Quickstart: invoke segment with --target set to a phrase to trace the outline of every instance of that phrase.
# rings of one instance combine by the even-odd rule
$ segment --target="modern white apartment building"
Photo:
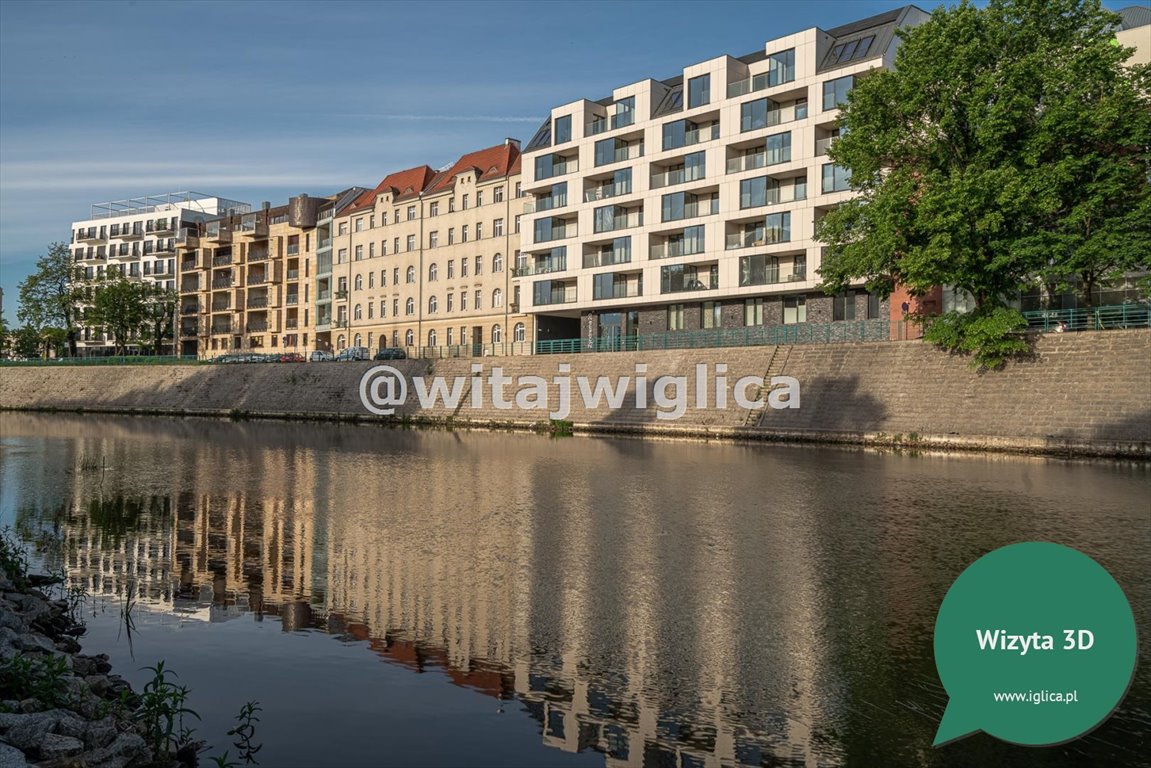
[[[71,246],[74,263],[83,269],[84,280],[102,279],[111,267],[128,277],[156,284],[168,290],[175,290],[177,277],[176,250],[191,228],[208,219],[222,215],[246,213],[251,210],[249,204],[195,192],[175,192],[93,204],[89,219],[72,223]],[[91,353],[113,348],[111,340],[97,329],[84,327],[77,346]]]
[[[766,334],[775,325],[889,318],[889,303],[858,289],[833,298],[817,290],[821,248],[813,238],[816,221],[850,195],[845,172],[827,161],[826,150],[837,134],[838,109],[859,76],[894,63],[898,27],[921,23],[929,15],[914,6],[908,6],[827,31],[816,27],[769,41],[760,51],[740,57],[720,56],[685,68],[681,75],[665,80],[646,79],[616,88],[606,100],[578,100],[556,107],[523,152],[523,189],[534,198],[525,208],[517,273],[523,309],[536,316],[536,342],[580,337],[588,348],[628,336],[711,329]]]

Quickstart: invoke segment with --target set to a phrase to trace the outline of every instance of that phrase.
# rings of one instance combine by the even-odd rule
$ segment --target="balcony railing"
[[[232,265],[233,261],[233,257],[230,255],[213,256],[212,263],[213,267],[223,267]]]
[[[157,241],[155,247],[154,253],[162,254],[174,253],[175,249],[175,244],[167,241]]]
[[[726,172],[729,174],[765,167],[767,164],[767,153],[765,151],[728,159],[726,165]]]
[[[213,289],[222,289],[231,288],[233,284],[233,280],[230,278],[217,278],[212,281],[212,285]]]
[[[199,305],[182,305],[180,311],[181,315],[186,315],[197,314],[201,311]]]
[[[101,234],[97,228],[89,228],[78,238],[79,242],[88,243],[102,243],[107,241],[107,237],[106,234]]]
[[[267,308],[269,302],[268,297],[264,296],[262,297],[251,297],[247,299],[246,306],[249,309],[262,309]]]
[[[668,283],[661,285],[661,294],[692,292],[710,290],[714,290],[718,288],[718,283],[714,281],[703,282],[697,278],[695,279],[685,280],[678,286]]]
[[[656,189],[704,179],[706,175],[694,168],[690,172],[685,168],[678,169],[653,175],[651,178],[651,188]]]
[[[317,248],[320,249],[331,248],[332,241],[330,237],[327,238],[319,238],[317,241]]]
[[[265,321],[253,321],[248,322],[246,326],[246,333],[268,332],[269,324]]]
[[[561,292],[552,293],[544,297],[536,297],[545,299],[543,301],[535,300],[535,306],[547,306],[574,303],[577,301],[577,297],[576,286],[572,285]]]
[[[261,285],[268,282],[268,275],[249,275],[246,280],[246,285],[252,286],[255,285]]]
[[[556,227],[552,227],[549,236],[533,241],[537,243],[551,242],[557,240],[575,237],[578,235],[578,227],[577,223],[573,221],[563,226]]]
[[[181,284],[180,289],[181,293],[193,293],[199,291],[199,281],[193,281],[191,282],[185,282]]]
[[[118,236],[121,240],[138,240],[144,238],[144,230],[142,226],[137,226],[130,229],[125,227]]]
[[[521,277],[559,272],[567,270],[566,258],[562,259],[555,259],[520,265],[513,268],[513,277]]]
[[[590,136],[600,134],[607,131],[629,126],[634,124],[635,120],[634,111],[630,110],[628,111],[619,113],[608,118],[606,117],[587,123],[585,133]]]
[[[185,260],[181,262],[180,267],[181,271],[185,271],[185,272],[194,270],[198,268],[197,262],[194,258],[190,260]]]
[[[584,268],[596,268],[631,263],[631,253],[630,249],[623,249],[619,250],[599,250],[589,253],[584,254],[582,262]]]
[[[346,289],[345,289],[335,291],[334,298],[337,300],[343,300],[347,299],[348,293]]]
[[[611,292],[593,292],[593,300],[604,300],[626,298],[633,298],[642,296],[642,290],[639,282],[623,282],[613,284]]]
[[[299,302],[299,294],[288,294],[285,299],[286,306],[296,306]]]
[[[261,249],[259,250],[249,250],[247,258],[249,262],[255,262],[267,260],[269,257],[269,252],[265,249]]]
[[[213,324],[211,327],[211,334],[227,334],[232,332],[232,324],[230,322],[226,323]]]
[[[287,280],[294,280],[298,279],[300,275],[300,271],[297,269],[291,269],[287,270],[286,277]]]
[[[524,203],[524,213],[530,213],[539,212],[556,209],[567,205],[567,199],[566,195],[556,195],[552,196],[544,196]]]
[[[643,211],[636,211],[636,212],[623,215],[614,216],[610,221],[598,222],[599,225],[594,228],[595,233],[601,233],[612,232],[644,225],[643,224]]]
[[[317,292],[317,301],[329,301],[332,297],[332,292],[329,290],[322,290]]]
[[[206,231],[204,236],[206,240],[223,243],[232,241],[232,232],[222,227],[219,222],[209,222],[206,226]]]
[[[286,252],[288,256],[294,256],[299,254],[300,249],[298,244],[288,244],[286,248]]]
[[[662,243],[656,243],[651,246],[649,255],[651,259],[675,258],[676,257],[700,254],[705,251],[701,246],[689,245],[682,241],[669,241]]]
[[[288,330],[294,330],[298,328],[298,319],[286,319],[285,322],[285,328]]]
[[[554,178],[568,174],[578,172],[579,168],[578,158],[569,158],[561,162],[553,163],[550,174],[536,179],[538,181]]]
[[[199,236],[197,231],[189,228],[181,228],[176,236],[176,244],[177,248],[194,248],[199,246]]]
[[[756,232],[748,232],[732,233],[727,235],[725,246],[728,250],[748,247],[763,246],[791,241],[788,231],[769,229]]]
[[[758,74],[740,81],[729,83],[727,87],[727,97],[732,98],[794,81],[795,75],[793,69],[779,69]]]
[[[633,191],[631,184],[612,183],[598,186],[586,191],[584,196],[585,202],[594,202],[600,200],[607,199],[629,194]]]
[[[221,302],[214,302],[211,306],[211,312],[214,313],[230,312],[232,309],[230,301],[225,301]]]
[[[815,156],[818,157],[825,156],[835,137],[824,138],[816,140],[815,147]]]

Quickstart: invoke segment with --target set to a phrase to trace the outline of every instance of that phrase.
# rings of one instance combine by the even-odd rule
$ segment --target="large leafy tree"
[[[144,293],[144,307],[145,323],[141,331],[141,338],[148,348],[151,354],[159,355],[165,339],[173,338],[174,328],[173,326],[178,298],[176,292],[157,286],[146,286]]]
[[[38,332],[44,328],[55,327],[64,329],[69,356],[75,356],[78,336],[80,313],[80,281],[83,272],[75,266],[71,252],[67,244],[57,242],[50,245],[47,253],[37,260],[36,270],[20,283],[19,289],[17,317],[26,326]]]
[[[94,287],[91,304],[85,318],[90,324],[103,327],[113,337],[115,354],[125,354],[129,344],[138,343],[148,322],[148,300],[149,288],[142,283],[114,273]]]
[[[993,0],[983,9],[969,3],[936,10],[924,24],[903,32],[893,71],[877,71],[860,77],[840,118],[845,132],[830,148],[830,159],[848,169],[859,196],[830,212],[819,224],[816,236],[829,245],[820,272],[827,290],[835,292],[862,278],[871,289],[890,292],[898,282],[914,293],[949,284],[972,295],[976,305],[972,314],[940,317],[929,329],[928,337],[951,349],[974,352],[979,363],[993,365],[1025,346],[1011,334],[1022,325],[1022,317],[1005,306],[1021,289],[1038,281],[1089,288],[1104,278],[1147,265],[1151,232],[1148,174],[1151,168],[1151,67],[1125,67],[1130,51],[1115,45],[1113,27],[1119,18],[1101,8],[1097,0]]]

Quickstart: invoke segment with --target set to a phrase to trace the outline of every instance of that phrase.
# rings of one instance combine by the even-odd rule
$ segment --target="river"
[[[86,592],[84,652],[109,652],[115,669],[140,689],[157,659],[179,674],[203,720],[193,724],[213,755],[236,750],[226,732],[245,701],[260,702],[260,765],[743,766],[1029,766],[1144,765],[1151,728],[1151,670],[1143,662],[1120,709],[1095,732],[1065,745],[1038,749],[1007,745],[982,734],[933,750],[931,742],[946,701],[933,662],[932,629],[940,602],[956,575],[990,549],[1018,541],[1047,540],[1078,548],[1108,567],[1133,604],[1144,661],[1151,641],[1151,470],[1147,465],[963,455],[923,455],[820,448],[389,429],[373,426],[0,413],[0,520],[27,540],[45,569],[61,569]],[[131,643],[120,615],[133,595]]]

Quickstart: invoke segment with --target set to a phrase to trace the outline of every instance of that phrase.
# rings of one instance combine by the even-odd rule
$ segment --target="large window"
[[[779,203],[779,181],[769,177],[757,177],[740,181],[740,208],[743,209]]]
[[[746,132],[764,128],[779,123],[779,111],[776,103],[766,98],[762,98],[741,104],[741,132]]]
[[[562,304],[566,302],[566,287],[564,283],[556,281],[546,280],[541,281],[537,281],[533,283],[533,302],[536,306],[556,304]]]
[[[739,286],[745,286],[774,284],[779,282],[779,261],[778,257],[763,255],[753,255],[740,258]]]
[[[825,82],[823,90],[823,111],[837,108],[847,102],[849,92],[854,84],[854,76],[848,76]]]
[[[785,242],[790,241],[790,212],[781,212],[783,213],[768,214],[765,218],[765,239],[767,244]]]
[[[838,191],[846,190],[850,188],[850,174],[847,168],[833,164],[824,164],[822,167],[822,193],[828,193]]]
[[[572,136],[571,131],[572,117],[570,115],[557,118],[554,122],[554,144],[565,143],[571,141]]]
[[[744,326],[760,326],[764,325],[764,302],[763,298],[750,298],[745,301]]]
[[[702,302],[701,309],[701,327],[705,329],[712,329],[722,327],[722,306],[720,302],[714,301]]]
[[[855,319],[855,295],[854,291],[849,290],[836,295],[833,299],[833,321],[849,321]]]
[[[806,301],[804,296],[784,296],[783,317],[784,324],[793,324],[806,322]]]
[[[787,132],[773,135],[767,137],[766,146],[766,164],[769,165],[787,162],[791,161],[791,132]]]
[[[673,304],[668,306],[667,311],[667,326],[668,330],[684,330],[684,308],[682,304]]]
[[[692,78],[688,81],[688,108],[692,108],[709,104],[710,102],[710,75],[703,75],[698,77]]]
[[[612,119],[612,128],[618,128],[632,125],[634,123],[635,101],[635,97],[627,97],[617,102],[616,107],[615,114]]]
[[[785,83],[795,81],[795,53],[794,48],[767,56],[769,65],[768,74],[768,86],[770,87]]]

